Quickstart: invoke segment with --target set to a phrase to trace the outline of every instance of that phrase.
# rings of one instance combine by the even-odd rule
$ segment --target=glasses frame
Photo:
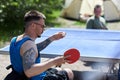
[[[43,29],[44,28],[46,27],[45,23],[44,25],[36,22],[32,22],[38,25],[41,25]]]

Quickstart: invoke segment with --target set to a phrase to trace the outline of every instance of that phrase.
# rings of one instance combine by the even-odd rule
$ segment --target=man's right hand
[[[60,32],[56,33],[50,37],[49,38],[51,41],[58,40],[64,37],[65,37],[66,33],[64,32]]]

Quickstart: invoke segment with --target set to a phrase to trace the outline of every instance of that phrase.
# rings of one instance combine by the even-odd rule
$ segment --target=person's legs
[[[74,75],[73,74],[72,70],[68,69],[55,68],[51,68],[47,70],[46,73],[46,77],[45,75],[44,80],[73,80]]]
[[[59,68],[55,68],[59,71],[66,71],[67,73],[67,77],[68,75],[69,80],[73,80],[74,76],[74,75],[71,69],[67,68],[63,69]]]
[[[64,69],[68,74],[69,80],[73,80],[74,76],[73,71],[71,69],[67,68],[65,69]]]

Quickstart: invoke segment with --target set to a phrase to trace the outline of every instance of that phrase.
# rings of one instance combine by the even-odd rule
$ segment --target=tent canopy
[[[101,16],[102,14],[105,18],[107,22],[108,21],[120,20],[120,4],[119,6],[120,0],[103,0],[105,1],[101,0],[65,0],[65,6],[62,12],[61,16],[68,18],[77,19],[77,20],[82,19],[84,20],[89,19],[87,18],[93,15],[94,15],[93,10],[94,10],[94,6],[98,4],[101,5],[102,9],[102,13]]]

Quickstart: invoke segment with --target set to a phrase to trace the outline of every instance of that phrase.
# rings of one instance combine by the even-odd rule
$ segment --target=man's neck
[[[22,33],[22,38],[28,37],[32,39],[34,42],[36,38],[33,37],[33,36],[26,33],[24,33],[23,35]]]
[[[95,18],[99,18],[99,16],[95,16]]]

